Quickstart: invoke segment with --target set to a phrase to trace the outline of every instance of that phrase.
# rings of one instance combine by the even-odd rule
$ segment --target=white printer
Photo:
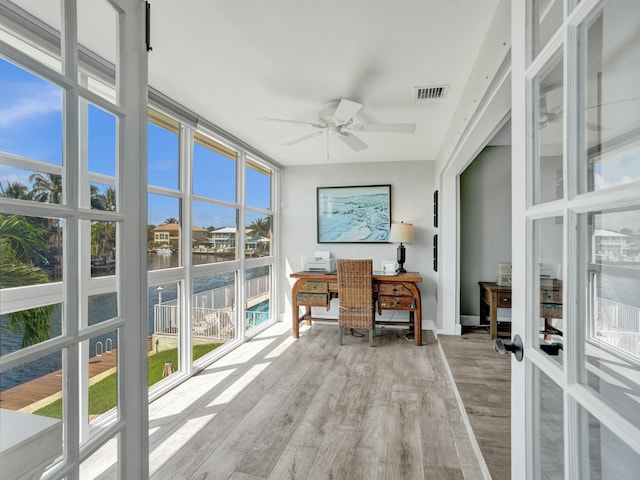
[[[330,258],[330,251],[316,251],[313,257],[303,257],[302,260],[303,266],[303,270],[309,272],[322,272],[327,273],[336,271],[336,264],[335,259]]]

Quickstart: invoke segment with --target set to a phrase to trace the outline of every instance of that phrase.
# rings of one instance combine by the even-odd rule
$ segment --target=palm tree
[[[0,196],[10,198],[25,200],[30,200],[31,197],[28,191],[28,187],[21,183],[16,181],[17,182],[8,182],[5,188],[0,183]]]
[[[46,283],[50,282],[48,275],[39,268],[33,265],[34,258],[38,258],[37,248],[44,244],[46,234],[43,228],[28,221],[23,217],[13,216],[0,216],[0,289],[20,286]],[[21,348],[44,341],[49,338],[51,333],[51,317],[53,313],[54,305],[47,305],[9,314],[10,328],[14,331],[22,334]]]
[[[51,174],[33,173],[29,178],[30,182],[32,182],[32,188],[31,192],[34,200],[47,203],[52,203],[61,204],[63,191],[62,184],[62,179],[61,175]]]
[[[271,237],[271,218],[272,217],[268,216],[264,218],[258,218],[251,223],[248,228],[251,232],[262,237],[269,238]]]
[[[170,217],[165,220],[164,224],[175,224],[179,223],[177,219],[173,217]]]

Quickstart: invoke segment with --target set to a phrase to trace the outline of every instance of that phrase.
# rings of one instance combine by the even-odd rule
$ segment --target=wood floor
[[[194,377],[150,404],[150,477],[155,480],[170,479],[290,480],[295,479],[355,480],[488,479],[487,469],[479,463],[453,388],[440,346],[430,334],[424,337],[427,345],[418,347],[389,328],[378,333],[375,347],[368,347],[366,338],[346,337],[344,346],[338,347],[337,328],[333,325],[302,327],[299,340],[291,339],[289,324],[281,323],[240,347]],[[83,463],[86,478],[117,478],[113,464],[105,471],[104,459],[115,457],[104,450]]]
[[[497,354],[494,349],[494,343],[489,336],[488,328],[466,330],[461,336],[439,336],[438,340],[444,352],[458,391],[463,403],[477,442],[493,480],[507,480],[511,478],[510,465],[510,451],[511,432],[510,417],[511,410],[510,385],[510,356]]]

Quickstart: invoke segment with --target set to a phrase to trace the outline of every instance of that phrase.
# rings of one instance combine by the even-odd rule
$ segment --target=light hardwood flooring
[[[424,336],[425,345],[417,347],[402,336],[403,331],[381,330],[376,338],[376,347],[368,347],[367,338],[345,337],[345,346],[339,347],[336,326],[316,324],[309,328],[301,326],[300,339],[291,339],[290,325],[283,323],[270,328],[157,400],[150,405],[150,477],[155,480],[172,479],[290,480],[294,479],[365,480],[478,479],[487,478],[477,458],[455,395],[440,348],[431,334]],[[116,478],[113,465],[109,470],[92,478]]]
[[[488,328],[478,328],[465,330],[461,336],[439,336],[439,341],[454,379],[479,447],[493,480],[507,480],[511,478],[510,465],[511,467],[510,452],[511,431],[510,418],[511,408],[510,387],[511,357],[495,353],[494,342],[490,339]]]

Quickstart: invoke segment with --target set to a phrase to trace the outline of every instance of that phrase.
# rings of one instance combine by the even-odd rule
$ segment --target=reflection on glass
[[[93,338],[82,343],[82,349],[89,348],[88,354],[85,358],[87,365],[86,370],[88,374],[88,423],[117,406],[117,378],[118,356],[117,352],[118,332],[115,330]]]
[[[549,40],[558,29],[562,23],[563,17],[563,0],[532,0],[532,14],[533,26],[532,33],[533,31],[532,57],[535,58],[542,48],[546,45]]]
[[[93,221],[91,224],[91,277],[97,277],[102,276],[115,275],[116,271],[116,224],[113,222],[105,222]]]
[[[537,273],[535,277],[536,289],[540,291],[540,300],[534,307],[534,318],[538,319],[538,333],[536,347],[549,354],[551,358],[559,362],[563,360],[562,350],[563,338],[565,331],[563,319],[564,317],[562,300],[563,286],[562,264],[563,260],[563,220],[561,216],[534,220],[533,228],[537,255],[540,261],[537,265]]]
[[[0,167],[0,177],[5,177],[7,181],[0,181],[0,196],[14,199],[58,204],[62,203],[63,189],[61,175],[51,174],[2,165]]]
[[[148,135],[148,184],[175,190],[179,189],[179,123],[172,119],[160,113],[150,109],[149,112]]]
[[[236,202],[236,161],[237,153],[231,149],[208,137],[196,131],[193,156],[193,194],[230,202]]]
[[[537,154],[534,160],[534,179],[533,199],[536,204],[563,198],[563,92],[564,88],[563,83],[562,60],[560,56],[549,71],[536,81],[537,89],[535,93],[538,103],[538,112],[534,134],[537,139]]]
[[[112,186],[95,183],[91,183],[90,188],[90,201],[92,209],[107,211],[116,211],[117,209],[116,189]]]
[[[88,296],[88,325],[94,325],[117,317],[117,294],[115,292],[100,295]]]
[[[147,259],[148,271],[177,267],[181,265],[181,249],[180,198],[153,194],[148,194]]]
[[[581,42],[584,65],[582,70],[587,77],[580,79],[585,86],[582,107],[584,114],[582,157],[581,163],[583,180],[580,189],[580,193],[603,189],[640,180],[640,42],[630,39],[637,39],[640,34],[640,25],[636,20],[640,15],[640,2],[607,1],[603,3],[603,8],[599,16],[581,27]]]
[[[584,382],[636,426],[640,426],[640,378],[638,367],[640,363],[640,260],[640,209],[631,209],[583,214],[579,218],[580,246],[580,280],[584,286],[579,293],[579,304],[583,309],[586,323]]]
[[[5,355],[23,348],[60,336],[62,332],[62,304],[52,304],[0,315],[0,355]]]
[[[10,369],[0,372],[0,399],[3,409],[20,410],[24,412],[61,419],[62,415],[62,396],[63,392],[62,373],[62,352],[57,352],[20,365]]]
[[[245,275],[245,296],[246,300],[245,319],[245,330],[248,330],[261,324],[271,318],[271,266],[263,266],[261,267],[247,269]]]
[[[603,479],[630,479],[637,478],[640,470],[640,456],[636,453],[595,418],[585,410],[581,408],[578,416],[583,420],[580,424],[583,430],[579,436],[588,440],[581,443],[588,451],[583,453],[582,457],[589,459],[580,466],[585,470],[579,473],[578,478],[598,480]]]
[[[248,159],[245,171],[246,187],[246,205],[253,207],[264,209],[271,209],[271,170],[252,160]]]
[[[58,219],[20,216],[16,215],[0,215],[0,289],[62,281],[62,241],[63,235],[62,220]]]
[[[538,395],[533,407],[533,425],[535,433],[534,437],[538,443],[537,448],[532,449],[535,453],[534,466],[537,472],[534,478],[545,479],[564,479],[564,441],[563,396],[562,389],[540,370],[535,367],[534,372],[534,390]]]
[[[119,470],[118,463],[118,450],[119,433],[114,436],[80,464],[79,473],[79,478],[86,479],[90,479],[107,478],[115,476]],[[109,459],[109,462],[105,462],[105,459]]]
[[[87,105],[88,113],[88,139],[87,146],[89,171],[114,177],[116,169],[116,147],[117,143],[116,134],[116,120],[115,116],[91,104]]]
[[[181,321],[179,287],[179,283],[165,283],[167,284],[152,285],[148,286],[148,318],[147,322],[150,341],[149,347],[150,351],[148,371],[148,385],[150,386],[171,375],[181,368],[179,362],[180,331]]]
[[[272,215],[259,214],[247,211],[245,215],[246,224],[245,257],[261,257],[271,255],[272,221]]]
[[[61,88],[5,60],[0,57],[0,109],[3,113],[0,123],[0,151],[28,158],[62,166],[62,92]]]
[[[236,275],[234,271],[229,273],[217,274],[193,279],[192,313],[193,360],[197,359],[226,342],[237,338],[235,306],[236,306]]]
[[[194,227],[193,238],[192,261],[194,265],[223,262],[237,259],[237,209],[205,202],[193,202],[192,206],[193,216],[193,224],[201,227]]]

